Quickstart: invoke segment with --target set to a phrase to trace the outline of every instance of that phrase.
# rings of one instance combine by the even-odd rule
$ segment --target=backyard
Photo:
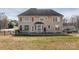
[[[66,50],[70,50],[73,49],[71,50],[78,49],[79,49],[79,36],[76,34],[69,34],[71,35],[63,36],[18,36],[4,35],[6,36],[2,35],[0,37],[0,49],[3,50],[7,50],[5,49],[12,50],[59,50],[57,49],[62,50],[62,49]]]

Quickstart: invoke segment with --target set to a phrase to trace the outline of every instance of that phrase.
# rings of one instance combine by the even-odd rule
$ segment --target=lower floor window
[[[55,30],[60,30],[59,26],[58,28],[55,28]]]
[[[55,25],[55,30],[60,30],[59,25]]]
[[[25,25],[24,28],[25,31],[29,31],[29,25]]]
[[[48,25],[48,28],[50,28],[50,25]]]
[[[20,25],[20,31],[22,31],[22,25]]]

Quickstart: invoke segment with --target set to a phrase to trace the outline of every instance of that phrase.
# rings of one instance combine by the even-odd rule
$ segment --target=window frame
[[[22,30],[22,25],[20,25],[19,30],[22,31],[23,29]]]
[[[54,16],[53,18],[53,22],[57,22],[57,16]]]
[[[42,21],[46,18],[43,17],[40,17],[39,20]]]
[[[20,19],[20,22],[22,22],[22,17],[18,18]]]
[[[29,31],[29,25],[24,25],[24,31]]]
[[[60,17],[57,17],[57,22],[60,22]]]

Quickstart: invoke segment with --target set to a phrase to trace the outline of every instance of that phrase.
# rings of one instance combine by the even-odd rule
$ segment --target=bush
[[[15,34],[19,34],[21,32],[19,30],[15,30]]]

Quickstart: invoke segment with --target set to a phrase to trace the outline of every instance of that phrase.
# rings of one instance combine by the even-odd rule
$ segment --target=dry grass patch
[[[73,35],[67,36],[13,36],[10,35],[6,36],[0,36],[0,49],[4,49],[15,50],[24,50],[28,49],[33,50],[41,50],[39,49],[44,50],[55,50],[56,48],[56,50],[60,49],[60,50],[64,49],[68,50],[69,49],[79,49],[79,37],[77,36],[71,36]]]

